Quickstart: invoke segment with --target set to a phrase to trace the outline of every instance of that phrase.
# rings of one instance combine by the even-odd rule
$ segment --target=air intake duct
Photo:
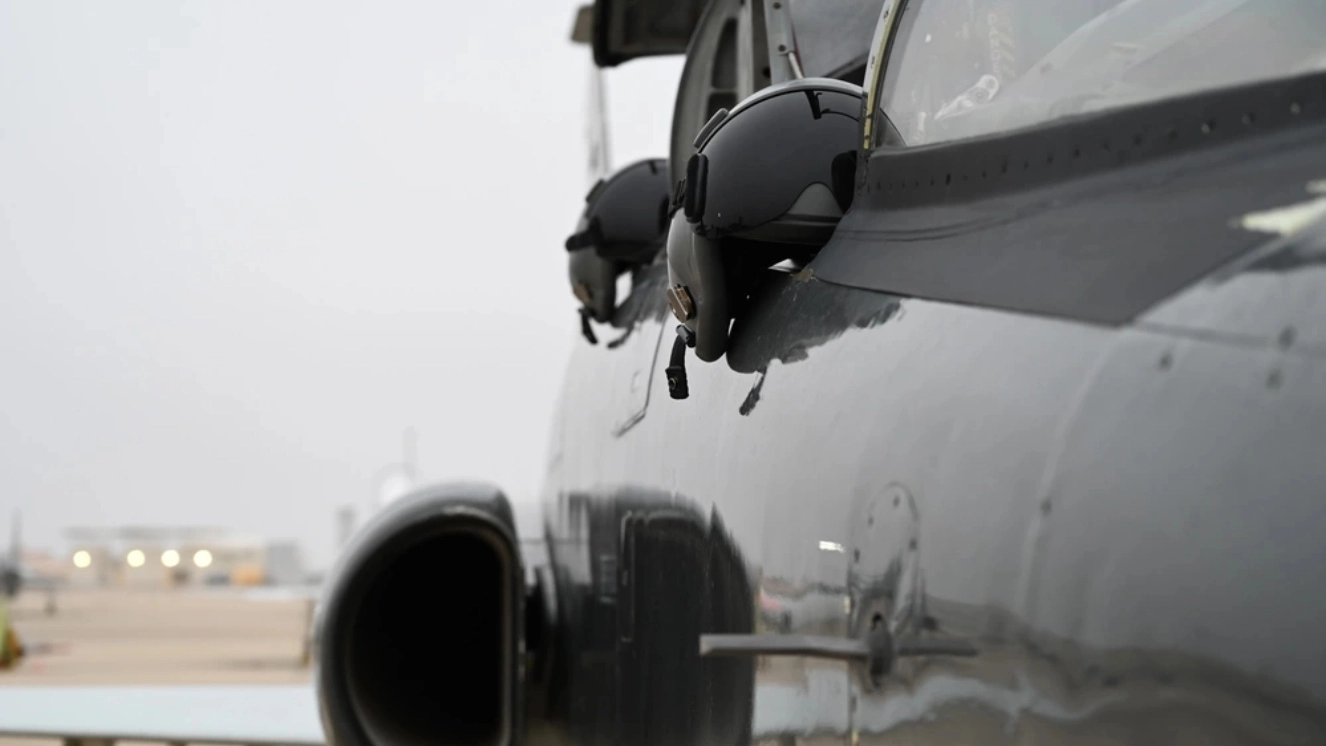
[[[422,489],[391,503],[360,531],[340,557],[321,598],[315,622],[315,677],[321,718],[329,746],[416,746],[450,744],[457,746],[512,746],[520,737],[524,703],[525,577],[511,508],[500,490],[485,484],[455,484]]]

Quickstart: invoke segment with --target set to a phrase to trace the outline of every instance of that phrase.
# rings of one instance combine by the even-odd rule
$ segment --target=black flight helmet
[[[623,167],[610,177],[595,184],[586,197],[586,205],[574,233],[565,242],[569,255],[568,272],[573,291],[582,304],[582,325],[586,338],[593,338],[583,318],[587,316],[599,322],[609,322],[616,306],[616,277],[628,268],[652,261],[662,247],[666,236],[669,183],[666,160],[649,159]]]
[[[778,244],[784,249],[768,251],[769,266],[785,258],[787,246],[816,249],[825,244],[850,204],[853,192],[864,95],[860,87],[843,81],[816,78],[797,80],[767,88],[742,101],[730,112],[719,111],[696,138],[697,154],[691,157],[679,189],[668,237],[669,306],[688,332],[686,339],[701,360],[715,361],[725,353],[732,300],[728,298],[731,259],[728,239],[741,239],[742,250],[757,250],[760,244]]]
[[[703,128],[696,142],[698,151],[688,163],[681,206],[696,233],[709,238],[736,236],[750,240],[817,246],[825,244],[852,198],[864,95],[860,86],[832,79],[812,78],[771,86],[744,100],[728,113],[721,112]]]
[[[566,246],[568,252],[592,247],[602,258],[634,264],[648,263],[662,246],[665,238],[670,187],[666,159],[648,159],[623,167],[610,177],[597,183],[586,196],[586,206],[576,233],[567,239]]]

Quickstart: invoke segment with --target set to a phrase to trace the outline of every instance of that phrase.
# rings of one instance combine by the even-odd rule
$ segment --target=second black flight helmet
[[[605,180],[600,180],[587,194],[585,207],[574,233],[567,239],[565,246],[569,253],[569,276],[576,296],[594,319],[602,322],[609,320],[615,305],[615,282],[618,275],[630,266],[649,263],[663,246],[667,224],[667,212],[670,194],[667,164],[664,159],[648,159],[625,166]]]

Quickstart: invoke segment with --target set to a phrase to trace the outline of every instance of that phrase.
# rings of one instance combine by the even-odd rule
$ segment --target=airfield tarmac
[[[307,600],[263,591],[247,592],[231,589],[124,590],[76,589],[59,593],[55,615],[46,615],[44,594],[26,594],[14,603],[12,619],[25,645],[39,649],[14,669],[0,672],[0,686],[201,684],[300,684],[309,682],[310,670],[303,661],[304,636],[309,610]],[[54,741],[0,739],[0,746],[36,746]]]

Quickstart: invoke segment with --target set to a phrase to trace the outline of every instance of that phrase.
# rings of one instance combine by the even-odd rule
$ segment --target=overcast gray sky
[[[317,564],[330,558],[335,506],[368,503],[370,475],[399,454],[402,428],[418,428],[420,470],[429,481],[472,476],[497,481],[517,500],[534,498],[541,480],[552,408],[577,331],[561,245],[582,207],[586,153],[583,135],[589,51],[567,41],[576,2],[345,2],[317,0],[108,3],[2,0],[0,21],[0,526],[19,508],[29,543],[63,550],[62,529],[70,525],[204,524],[299,540]],[[680,59],[634,61],[608,74],[614,164],[663,154]]]

